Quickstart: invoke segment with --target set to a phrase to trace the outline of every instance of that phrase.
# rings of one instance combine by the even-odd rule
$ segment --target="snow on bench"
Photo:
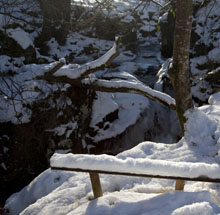
[[[190,181],[196,181],[211,182],[220,183],[220,166],[217,164],[210,164],[199,162],[195,163],[187,162],[178,162],[162,160],[154,160],[146,158],[132,158],[120,159],[113,156],[102,154],[104,155],[96,155],[74,154],[61,154],[55,153],[50,160],[51,169],[58,170],[74,171],[85,172],[89,172],[95,199],[102,196],[102,192],[98,173],[107,174],[121,175],[132,176],[145,177],[167,179]]]

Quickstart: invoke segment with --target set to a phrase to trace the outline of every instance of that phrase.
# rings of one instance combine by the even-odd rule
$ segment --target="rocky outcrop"
[[[36,51],[34,47],[34,45],[31,40],[28,33],[25,32],[25,31],[18,27],[19,28],[12,29],[8,29],[5,31],[4,31],[0,29],[0,47],[1,47],[0,51],[0,55],[7,55],[11,57],[23,57],[25,58],[24,62],[27,64],[36,62]]]
[[[52,154],[57,150],[65,152],[70,150],[74,153],[87,153],[87,149],[83,144],[83,140],[88,130],[91,114],[91,107],[94,96],[94,92],[79,88],[71,87],[65,94],[60,91],[41,101],[34,103],[31,108],[32,112],[31,122],[18,125],[10,123],[0,123],[0,194],[1,192],[0,204],[3,203],[6,198],[14,192],[18,191],[22,188],[34,178],[48,167],[49,159]]]
[[[204,1],[202,2],[198,0],[194,4],[194,20],[192,28],[191,55],[191,63],[190,68],[191,68],[193,96],[195,101],[200,105],[208,102],[208,99],[211,94],[215,93],[218,88],[220,87],[218,73],[217,71],[220,65],[220,50],[218,41],[220,40],[220,36],[219,19],[220,17],[219,12],[220,11],[215,9],[219,7],[219,1]]]
[[[210,95],[215,92],[219,86],[218,77],[216,79],[216,75],[209,75],[218,69],[220,65],[220,50],[218,42],[220,39],[219,17],[220,18],[218,10],[215,9],[219,6],[219,1],[204,1],[198,0],[194,2],[193,16],[194,16],[192,27],[191,40],[190,62],[191,80],[193,99],[197,105],[201,105],[207,103]],[[164,14],[160,19],[159,23],[161,35],[161,52],[163,56],[167,58],[172,57],[173,41],[174,24],[175,18],[175,14],[171,9],[169,12]],[[169,78],[167,75],[165,79]]]

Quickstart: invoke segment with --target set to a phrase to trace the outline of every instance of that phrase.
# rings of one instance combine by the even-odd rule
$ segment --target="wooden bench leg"
[[[176,190],[184,190],[184,180],[176,180],[175,189]]]
[[[90,176],[90,178],[91,182],[94,195],[94,199],[98,198],[99,197],[103,196],[101,185],[100,181],[99,174],[94,172],[89,172]]]

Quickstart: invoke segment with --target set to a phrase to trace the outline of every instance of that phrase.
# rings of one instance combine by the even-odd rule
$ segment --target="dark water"
[[[152,87],[152,89],[154,85],[157,80],[157,76],[156,75],[164,59],[161,57],[160,52],[160,48],[159,44],[155,44],[155,45],[146,46],[140,45],[136,48],[136,54],[137,56],[135,60],[138,66],[138,71],[134,73],[138,79],[148,86]]]

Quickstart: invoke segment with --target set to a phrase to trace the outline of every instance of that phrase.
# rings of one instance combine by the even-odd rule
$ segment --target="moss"
[[[169,68],[168,73],[169,74],[171,79],[172,85],[176,94],[176,110],[177,114],[181,129],[182,133],[183,136],[184,134],[184,125],[187,119],[186,119],[184,115],[185,111],[182,107],[182,102],[179,93],[178,93],[180,85],[179,87],[178,82],[180,70],[178,64],[174,64]]]
[[[184,115],[185,112],[182,108],[178,107],[176,109],[177,114],[181,129],[182,135],[184,135],[185,129],[184,128],[184,124],[185,124],[187,120],[185,116]]]

